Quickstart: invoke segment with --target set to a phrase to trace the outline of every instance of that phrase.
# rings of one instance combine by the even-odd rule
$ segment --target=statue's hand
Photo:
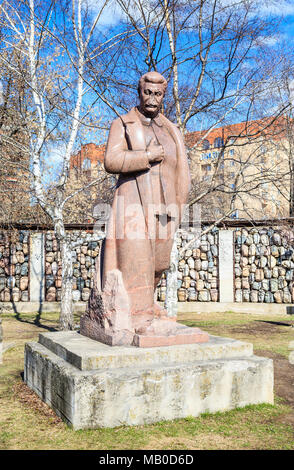
[[[157,162],[161,162],[163,160],[164,156],[164,152],[163,147],[159,144],[157,142],[155,138],[152,138],[147,148],[147,152],[149,161],[151,163]]]

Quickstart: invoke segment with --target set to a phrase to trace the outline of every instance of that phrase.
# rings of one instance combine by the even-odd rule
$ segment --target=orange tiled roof
[[[286,117],[280,116],[279,118],[269,117],[259,120],[247,121],[215,128],[207,134],[207,130],[190,132],[185,135],[185,140],[186,146],[190,148],[198,144],[196,143],[203,140],[208,140],[211,147],[213,144],[215,139],[219,137],[223,139],[224,143],[231,138],[235,138],[250,137],[254,138],[262,136],[265,136],[276,139],[281,137],[285,132]]]

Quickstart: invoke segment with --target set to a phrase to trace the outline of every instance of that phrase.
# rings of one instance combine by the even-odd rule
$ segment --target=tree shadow
[[[292,323],[288,322],[271,321],[261,320],[255,320],[255,321],[263,323],[276,325],[279,326],[284,326],[293,327],[294,325]]]

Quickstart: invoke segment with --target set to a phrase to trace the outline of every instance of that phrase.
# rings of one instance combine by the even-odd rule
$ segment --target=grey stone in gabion
[[[85,286],[85,282],[83,278],[82,277],[78,277],[80,278],[77,278],[77,288],[80,290],[82,290],[84,287]]]
[[[281,291],[278,291],[274,293],[274,299],[276,303],[282,303],[282,295]]]
[[[235,263],[238,263],[236,264],[240,263],[241,257],[240,253],[235,253],[234,259],[235,257]]]
[[[278,281],[275,279],[271,279],[270,282],[270,289],[272,293],[277,292],[278,290]]]
[[[236,267],[235,268],[235,275],[236,277],[240,277],[242,275],[242,271],[240,267],[238,266]]]
[[[21,298],[19,299],[23,302],[28,302],[29,300],[29,298],[28,291],[23,291],[21,294]]]
[[[15,275],[17,275],[17,276],[21,274],[21,263],[20,265],[19,263],[15,265]]]
[[[264,299],[266,303],[272,303],[274,302],[274,298],[272,293],[268,291],[268,292],[265,293],[265,297]]]
[[[285,279],[288,281],[292,281],[293,279],[293,269],[286,271]]]
[[[201,271],[202,267],[202,263],[201,260],[197,259],[195,261],[195,267],[196,271]]]
[[[20,289],[21,291],[25,291],[28,287],[28,281],[29,281],[27,276],[23,276],[25,277],[21,277],[20,282]]]
[[[270,287],[269,282],[269,280],[267,279],[265,279],[261,281],[261,286],[264,291],[268,291]]]
[[[271,247],[271,252],[272,256],[274,256],[276,258],[280,256],[279,250],[277,246],[273,245]]]
[[[177,282],[177,287],[178,289],[182,287],[182,282],[183,281],[179,280]]]
[[[291,295],[290,291],[288,289],[284,289],[282,296],[283,302],[286,303],[290,303],[292,302]]]
[[[291,266],[291,261],[289,260],[283,260],[282,263],[281,263],[284,268],[290,268]]]
[[[250,300],[250,290],[248,289],[243,289],[243,294],[242,299],[243,297],[243,302],[249,302]]]
[[[60,289],[56,289],[56,301],[61,301],[61,289],[59,288]]]
[[[81,247],[81,256],[84,255],[88,254],[87,253],[87,248],[88,250],[87,246],[83,245]]]
[[[189,274],[189,266],[187,265],[185,265],[183,270],[183,274],[186,278]]]
[[[51,252],[53,248],[53,242],[46,237],[46,239],[45,248],[47,252]]]
[[[278,272],[279,276],[286,276],[286,273],[289,271],[285,271],[287,270],[281,266],[278,267]]]
[[[10,258],[10,264],[16,264],[18,261],[16,255],[14,254],[15,255],[11,255]]]
[[[275,232],[272,235],[272,240],[274,244],[279,245],[281,244],[281,237],[279,233]]]
[[[262,245],[259,248],[260,256],[267,256],[268,254],[268,250],[266,246]]]
[[[210,292],[207,290],[203,290],[198,293],[198,301],[204,301],[202,302],[210,301]]]
[[[272,276],[272,270],[266,267],[265,269],[264,267],[264,275],[266,279],[270,279]]]
[[[249,250],[247,245],[242,245],[241,252],[243,257],[248,257],[248,254]]]
[[[240,265],[243,267],[248,265],[248,258],[246,257],[242,257],[241,260]]]
[[[178,265],[178,269],[179,271],[183,271],[185,264],[185,259],[184,261],[183,259],[179,261]]]
[[[180,280],[182,280],[183,276],[183,273],[180,271],[178,271],[177,274],[177,278]]]
[[[20,301],[20,292],[19,288],[15,287],[12,290],[12,299],[15,303],[16,302]]]
[[[235,278],[235,288],[237,289],[241,289],[242,284],[241,282],[241,278]]]
[[[259,290],[258,293],[258,302],[263,303],[264,301],[265,296],[265,292],[263,290]]]
[[[248,253],[250,257],[251,255],[253,258],[256,254],[256,246],[253,244],[252,243],[249,247]]]
[[[274,278],[278,278],[279,274],[279,271],[277,266],[275,266],[272,270],[272,277]]]
[[[87,301],[89,299],[90,293],[90,289],[88,288],[84,288],[82,291],[82,299],[83,301]],[[160,289],[161,293],[163,292],[162,288]]]
[[[197,299],[197,294],[195,290],[189,290],[188,293],[188,301],[196,301]]]
[[[260,242],[260,237],[259,233],[254,233],[253,236],[253,241],[256,245],[257,244]]]
[[[249,234],[246,239],[246,245],[252,245],[253,243],[253,236]]]
[[[78,290],[74,290],[73,289],[72,294],[73,301],[80,301],[81,297],[81,292]]]
[[[196,282],[195,281],[191,281],[190,283],[190,287],[193,288],[197,287],[196,286]]]
[[[278,283],[279,289],[285,289],[283,288],[287,287],[288,284],[284,277],[279,277],[278,279]]]
[[[215,289],[211,289],[210,292],[211,299],[209,299],[213,302],[217,302],[218,300],[218,291]]]
[[[90,256],[86,256],[85,261],[85,265],[88,269],[89,268],[92,266],[93,261]]]
[[[257,269],[256,265],[255,264],[251,264],[250,267],[250,272],[255,273]]]
[[[204,271],[200,271],[199,274],[200,279],[205,280],[207,280],[207,277],[208,273]]]
[[[179,290],[178,288],[178,301],[186,301],[187,299],[187,293],[186,289],[184,289],[180,288]]]
[[[46,276],[46,288],[48,289],[53,286],[54,286],[54,281],[55,283],[54,277],[53,275],[50,275]]]
[[[242,276],[244,277],[248,277],[250,272],[250,270],[248,266],[245,266],[242,270]]]
[[[214,235],[211,234],[207,234],[207,239],[210,245],[213,245],[214,243]]]
[[[0,277],[0,291],[2,291],[6,286],[6,278],[4,277]]]
[[[267,261],[268,261],[266,257],[265,256],[261,256],[260,260],[259,261],[259,265],[262,269],[263,268],[267,265]]]
[[[212,244],[210,250],[211,248],[211,252],[213,256],[218,256],[218,247],[214,244]]]
[[[254,264],[255,260],[255,256],[249,256],[248,259],[248,263],[250,264]]]
[[[273,256],[269,256],[268,259],[268,264],[269,268],[274,268],[276,266],[277,262],[276,258]]]
[[[245,289],[249,289],[250,287],[249,281],[248,278],[242,278],[242,288]]]
[[[269,245],[269,240],[268,235],[264,234],[262,234],[260,238],[260,241],[262,245],[267,246]]]
[[[214,268],[214,263],[213,261],[209,261],[208,264],[208,270],[211,274],[213,272]]]
[[[253,302],[258,302],[258,290],[252,290],[250,293],[250,301]]]
[[[14,288],[15,284],[15,277],[11,276],[10,275],[7,279],[7,287],[11,289],[12,288]]]
[[[196,280],[196,271],[193,269],[189,271],[191,272],[189,273],[191,278],[192,279]]]
[[[235,301],[238,302],[242,302],[242,290],[240,289],[236,289],[235,294]]]
[[[280,256],[283,256],[284,255],[286,251],[284,247],[282,246],[280,246],[279,249]]]
[[[202,263],[202,270],[207,271],[208,267],[208,261],[202,261],[201,265]]]
[[[257,281],[253,282],[252,287],[253,289],[258,291],[260,289],[261,285],[261,283],[259,282],[255,282]]]
[[[195,262],[193,258],[191,257],[190,256],[187,260],[187,263],[189,267],[189,269],[194,269],[195,265]]]
[[[192,256],[192,251],[191,249],[187,249],[184,254],[184,256],[186,260],[190,257]]]
[[[204,289],[204,281],[201,279],[199,279],[198,281],[197,279],[196,286],[197,291],[200,291]]]
[[[255,276],[256,281],[258,281],[258,282],[263,280],[264,278],[264,271],[261,269],[256,269]]]

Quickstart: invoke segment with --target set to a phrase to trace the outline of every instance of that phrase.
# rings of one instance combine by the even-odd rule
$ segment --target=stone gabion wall
[[[81,243],[79,246],[75,247],[72,253],[73,257],[73,301],[87,301],[93,284],[93,279],[95,268],[95,261],[100,249],[99,242],[91,240],[95,236],[90,233],[77,231],[71,232],[71,239],[76,242],[77,241]],[[47,231],[45,241],[45,297],[47,301],[60,301],[62,280],[61,275],[61,260],[59,246],[53,232]]]
[[[294,302],[294,284],[293,280],[294,264],[293,233],[289,231],[275,229],[259,228],[254,228],[250,229],[235,230],[235,302],[242,302],[288,303]]]
[[[201,236],[200,243],[197,248],[188,248],[184,253],[183,257],[180,257],[178,265],[178,301],[198,301],[205,302],[210,301],[217,302],[219,297],[218,288],[218,230],[216,229],[209,233]],[[196,234],[181,230],[178,232],[177,245],[178,249],[183,248],[190,240],[194,239]],[[166,286],[166,278],[164,274],[157,291],[157,298],[160,302],[165,300]]]
[[[29,231],[0,231],[0,301],[6,302],[13,301],[29,301]]]

